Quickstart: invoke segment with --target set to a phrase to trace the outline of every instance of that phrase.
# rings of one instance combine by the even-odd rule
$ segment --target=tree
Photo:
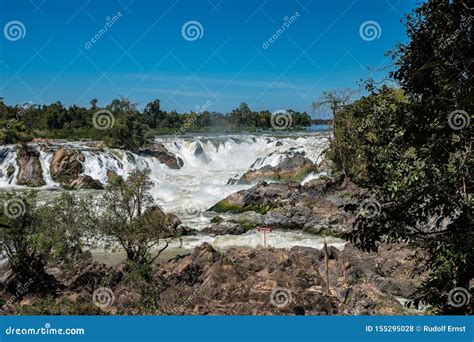
[[[407,32],[410,39],[407,44],[399,45],[392,55],[395,60],[396,70],[391,74],[402,87],[407,101],[380,101],[384,90],[374,90],[372,95],[358,103],[358,109],[352,112],[363,113],[363,117],[357,115],[356,130],[345,130],[346,121],[335,123],[348,140],[353,132],[360,141],[352,153],[360,156],[366,164],[367,174],[359,183],[371,188],[381,205],[380,214],[370,218],[359,217],[349,237],[361,247],[367,249],[376,249],[379,241],[405,241],[426,251],[427,259],[421,260],[430,272],[429,277],[420,288],[416,300],[422,300],[432,305],[435,311],[446,313],[470,313],[472,309],[468,302],[463,306],[450,306],[449,295],[453,289],[464,288],[466,292],[470,290],[470,282],[474,277],[474,236],[472,211],[473,207],[473,164],[472,151],[473,131],[469,128],[470,114],[474,109],[474,78],[472,65],[474,50],[473,30],[467,19],[472,16],[473,1],[438,1],[430,0],[420,5],[407,19]]]
[[[94,100],[93,98],[90,102],[91,108],[90,106],[91,110],[96,110],[97,108],[97,106],[98,100],[94,98]]]
[[[153,199],[150,193],[153,184],[150,179],[150,170],[133,170],[125,181],[120,177],[114,177],[108,184],[102,203],[104,210],[100,227],[103,236],[113,244],[118,244],[125,250],[130,268],[139,268],[144,275],[148,274],[152,264],[177,236],[176,225],[177,221],[174,216],[165,214],[158,206],[153,203]],[[156,255],[152,257],[152,251],[156,250]]]
[[[49,202],[43,206],[38,206],[36,192],[18,193],[2,193],[0,197],[0,203],[3,210],[0,220],[1,225],[0,234],[0,253],[6,257],[16,280],[21,283],[32,280],[30,291],[45,292],[56,292],[61,286],[54,277],[45,272],[45,266],[50,262],[55,262],[67,260],[71,262],[82,253],[82,248],[86,234],[84,229],[93,223],[89,214],[91,206],[86,200],[79,200],[67,194],[63,194],[57,199]]]
[[[334,131],[336,116],[339,110],[343,108],[352,101],[355,91],[349,89],[326,91],[322,93],[320,100],[313,102],[312,107],[314,111],[321,109],[327,109],[331,110],[333,122],[332,127],[334,137]]]
[[[148,125],[149,127],[154,128],[158,127],[162,120],[164,120],[167,114],[167,113],[161,110],[160,105],[160,101],[161,100],[157,99],[147,104],[143,112],[144,122],[144,123]]]

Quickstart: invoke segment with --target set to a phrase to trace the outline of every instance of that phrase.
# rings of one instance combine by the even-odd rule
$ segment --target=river
[[[155,200],[165,211],[177,214],[185,225],[200,230],[209,225],[211,219],[216,214],[205,211],[218,201],[235,192],[252,186],[228,184],[230,179],[237,178],[250,169],[255,169],[267,165],[275,166],[289,153],[301,153],[314,162],[319,162],[321,151],[328,145],[328,133],[317,126],[307,131],[288,133],[233,134],[229,135],[215,134],[178,136],[161,136],[154,139],[156,143],[161,143],[171,152],[183,160],[184,164],[181,169],[171,169],[154,158],[114,149],[94,149],[81,142],[65,142],[59,144],[80,150],[85,157],[83,174],[89,175],[105,184],[107,180],[107,171],[111,170],[124,177],[135,168],[149,168],[154,186],[152,193]],[[184,237],[181,243],[176,243],[168,249],[166,255],[170,256],[190,250],[204,242],[211,243],[215,248],[242,247],[255,247],[263,242],[261,234],[253,230],[243,235],[236,236],[228,235],[213,237],[205,234]],[[274,231],[267,237],[271,247],[290,248],[294,246],[304,246],[320,248],[325,240],[321,237],[297,231]],[[24,191],[27,187],[15,185],[17,169],[12,177],[8,178],[5,171],[8,165],[15,162],[16,155],[15,148],[11,146],[0,146],[0,168],[3,172],[0,178],[0,190],[15,190]],[[39,146],[44,178],[47,184],[39,189],[40,200],[46,200],[59,194],[62,190],[59,184],[55,183],[49,174],[49,164],[54,152]],[[340,248],[344,246],[344,241],[333,238],[327,238],[329,243]],[[78,190],[79,194],[91,193],[101,195],[101,190]],[[94,251],[102,259],[108,259],[110,254]],[[319,177],[319,174],[309,174],[303,182]],[[122,256],[118,255],[109,261],[113,263]]]

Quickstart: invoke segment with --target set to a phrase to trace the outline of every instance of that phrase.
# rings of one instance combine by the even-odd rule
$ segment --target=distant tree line
[[[158,99],[147,104],[143,111],[138,110],[137,104],[126,98],[115,99],[109,104],[100,108],[96,99],[92,100],[89,108],[82,107],[75,105],[67,107],[60,102],[44,105],[30,104],[7,106],[0,97],[0,143],[5,144],[28,141],[34,138],[55,138],[104,140],[109,146],[131,149],[137,148],[147,143],[150,136],[157,134],[182,134],[188,132],[210,131],[223,132],[264,129],[271,129],[271,112],[267,110],[257,112],[250,109],[248,105],[243,103],[237,108],[226,114],[201,110],[194,112],[180,114],[173,110],[169,112],[162,110]],[[292,129],[311,125],[311,118],[307,113],[288,110],[291,115]],[[102,126],[96,113],[102,113],[108,121],[103,129],[97,129],[97,125]]]

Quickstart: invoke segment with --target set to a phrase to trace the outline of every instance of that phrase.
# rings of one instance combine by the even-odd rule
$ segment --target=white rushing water
[[[275,166],[290,153],[300,153],[317,163],[321,152],[328,142],[326,133],[295,133],[284,136],[252,135],[199,136],[183,137],[160,137],[155,139],[155,143],[161,143],[172,153],[183,160],[184,164],[181,169],[171,169],[154,158],[114,149],[96,150],[83,143],[64,143],[69,147],[80,150],[85,157],[83,173],[106,184],[107,180],[107,171],[113,171],[125,178],[134,168],[151,169],[151,177],[155,185],[152,193],[155,200],[165,211],[177,214],[186,225],[199,230],[208,225],[213,215],[205,211],[218,201],[235,192],[249,187],[252,185],[234,185],[228,184],[229,179],[237,178],[250,169],[260,168],[265,165]],[[222,248],[233,246],[256,246],[261,240],[260,234],[253,231],[241,236],[223,236],[214,238],[207,236],[189,237],[184,239],[183,244],[184,248],[192,248],[205,241]],[[26,187],[16,185],[16,175],[18,171],[15,162],[16,154],[14,146],[1,146],[0,151],[0,189],[25,189]],[[299,232],[273,232],[270,237],[271,245],[277,247],[308,246],[319,248],[323,239]],[[49,165],[54,152],[59,146],[49,148],[38,146],[43,173],[46,184],[39,193],[45,198],[51,195],[51,191],[60,189],[59,185],[53,181],[49,173]],[[9,165],[15,165],[15,173],[8,178],[6,171]],[[312,173],[303,182],[320,176]]]

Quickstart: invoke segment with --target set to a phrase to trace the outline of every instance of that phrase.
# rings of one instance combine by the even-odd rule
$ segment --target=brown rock
[[[155,144],[145,148],[141,149],[137,151],[137,154],[144,156],[150,156],[155,158],[172,169],[180,169],[184,164],[182,158],[176,157],[173,153],[169,152],[163,144]]]
[[[84,155],[79,152],[69,149],[65,148],[61,148],[55,152],[51,161],[50,166],[50,170],[53,180],[62,184],[67,184],[76,179],[84,170],[83,164],[82,163],[85,159]]]
[[[294,154],[296,155],[288,156],[276,166],[271,166],[267,165],[255,170],[251,170],[247,172],[240,178],[239,183],[242,184],[247,184],[261,180],[272,180],[290,182],[299,182],[303,180],[305,176],[311,172],[316,170],[315,164],[307,158],[298,154]]]
[[[74,189],[74,190],[85,189],[102,189],[104,188],[102,184],[99,180],[93,179],[91,176],[87,175],[82,175],[71,181],[67,186],[67,188]]]
[[[23,144],[17,146],[17,156],[16,160],[19,170],[17,176],[17,185],[25,185],[33,187],[37,187],[45,185],[42,173],[42,169],[40,161],[40,154],[34,147]]]

